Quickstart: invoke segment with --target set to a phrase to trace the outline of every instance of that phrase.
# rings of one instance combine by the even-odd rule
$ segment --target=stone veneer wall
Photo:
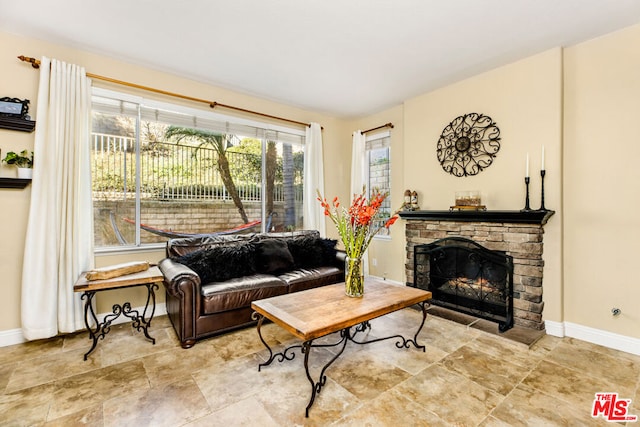
[[[542,225],[532,224],[444,221],[430,220],[416,220],[406,220],[406,270],[407,284],[413,284],[414,256],[414,245],[427,244],[446,237],[458,236],[470,239],[491,250],[502,251],[513,257],[514,267],[513,281],[514,299],[514,321],[515,325],[538,330],[544,329],[544,325],[542,313],[544,308],[542,283],[544,262],[542,258],[543,248],[543,235],[544,231]]]

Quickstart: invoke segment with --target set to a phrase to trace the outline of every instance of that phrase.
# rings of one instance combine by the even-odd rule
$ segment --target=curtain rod
[[[385,128],[388,128],[386,127],[393,129],[394,127],[394,125],[390,122],[383,125],[373,128],[363,131],[362,130],[362,134],[368,133],[373,131]]]
[[[241,112],[292,123],[303,126],[310,127],[311,124],[271,115],[258,112],[242,108],[189,96],[158,89],[137,84],[86,72],[87,77],[112,83],[156,93],[195,102],[206,103],[213,109],[217,107],[221,107]],[[17,58],[24,62],[27,62],[31,64],[34,69],[39,69],[41,61],[35,58],[20,55]]]

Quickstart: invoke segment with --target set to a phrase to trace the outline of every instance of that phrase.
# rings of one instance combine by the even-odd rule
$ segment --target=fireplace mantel
[[[399,213],[400,217],[406,220],[423,220],[446,221],[475,222],[502,223],[526,223],[544,225],[555,212],[552,210],[531,210],[527,211],[513,210],[492,210],[483,211],[469,210],[454,211],[446,210],[418,210],[416,211],[404,211]]]

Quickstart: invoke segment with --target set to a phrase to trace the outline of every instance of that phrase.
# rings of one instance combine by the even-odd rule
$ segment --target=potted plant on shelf
[[[34,154],[25,149],[18,153],[12,151],[8,152],[2,161],[9,165],[15,165],[18,170],[18,178],[25,178],[32,179],[32,171],[34,158]]]

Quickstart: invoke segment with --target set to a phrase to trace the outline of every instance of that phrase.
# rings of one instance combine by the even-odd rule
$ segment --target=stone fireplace
[[[438,240],[450,237],[462,237],[473,241],[487,249],[504,253],[513,260],[513,319],[515,325],[531,329],[540,330],[544,329],[543,312],[544,305],[543,294],[543,226],[554,212],[549,211],[409,211],[399,214],[406,222],[406,255],[405,268],[408,285],[415,286],[414,270],[415,266],[414,247],[432,243]]]

